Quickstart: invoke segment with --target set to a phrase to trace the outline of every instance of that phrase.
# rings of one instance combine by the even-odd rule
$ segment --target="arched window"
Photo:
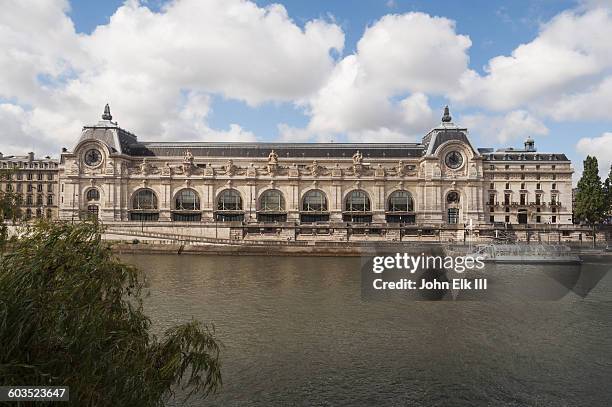
[[[414,212],[414,201],[411,194],[409,192],[402,190],[398,190],[391,194],[388,200],[388,210],[386,216],[387,222],[392,223],[414,224],[416,220],[416,215],[410,212]]]
[[[137,191],[133,198],[132,205],[133,210],[157,210],[158,206],[157,202],[157,198],[152,190],[148,189],[142,189]]]
[[[242,199],[238,191],[233,189],[226,189],[219,194],[217,202],[217,210],[215,214],[215,220],[223,222],[227,222],[244,221],[244,213],[241,212],[243,207]]]
[[[173,221],[185,221],[183,222],[201,221],[200,202],[198,194],[193,189],[183,189],[176,194],[175,199],[175,206],[174,211],[171,216]]]
[[[279,190],[271,189],[264,192],[259,199],[259,209],[257,215],[257,220],[260,222],[267,222],[271,223],[276,222],[286,222],[287,218],[287,214],[285,212],[285,201],[282,193]]]
[[[345,212],[343,215],[343,220],[347,222],[364,223],[372,223],[372,215],[364,212],[369,212],[371,209],[370,200],[368,196],[364,191],[358,190],[354,190],[348,194],[345,203]]]
[[[284,198],[281,192],[277,190],[272,189],[266,191],[261,195],[260,202],[260,211],[279,212],[285,210],[285,203]]]
[[[410,193],[402,190],[399,190],[392,193],[389,198],[388,205],[388,211],[393,212],[414,212],[414,202]]]
[[[175,201],[175,209],[178,210],[195,211],[200,210],[200,202],[198,194],[194,190],[190,189],[183,189],[176,194]]]
[[[311,212],[322,212],[327,211],[327,207],[328,208],[326,195],[322,191],[318,190],[310,190],[304,195],[303,200],[302,207],[302,211]]]
[[[458,192],[454,191],[452,191],[447,194],[447,203],[459,203],[460,199]]]
[[[86,197],[87,201],[98,201],[100,198],[100,194],[98,189],[94,188],[87,190]]]
[[[231,189],[226,189],[219,195],[217,209],[220,210],[242,210],[242,199],[238,191]]]
[[[328,222],[329,220],[328,206],[327,199],[325,193],[319,190],[310,190],[304,194],[302,201],[302,212],[300,215],[300,222],[305,223]]]
[[[359,190],[356,190],[349,193],[346,200],[345,210],[351,212],[366,212],[370,211],[370,200],[367,194],[363,191]]]

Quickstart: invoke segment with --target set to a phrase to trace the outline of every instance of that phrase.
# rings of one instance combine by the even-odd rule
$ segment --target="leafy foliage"
[[[611,164],[610,171],[607,178],[604,183],[603,188],[605,200],[606,203],[605,208],[606,216],[611,217],[612,217],[612,166]]]
[[[578,189],[576,200],[574,215],[579,219],[588,223],[593,224],[600,222],[603,218],[606,210],[606,200],[599,175],[598,170],[598,163],[596,157],[587,156],[584,162],[584,168],[582,176],[577,185]]]
[[[0,221],[7,220],[9,219],[14,221],[21,218],[21,213],[19,208],[20,200],[21,199],[19,195],[10,191],[0,191]],[[0,170],[0,181],[10,180],[13,173],[11,170]]]
[[[217,390],[221,385],[220,362],[220,347],[213,329],[194,321],[169,329],[160,340],[150,333],[151,321],[143,314],[142,302],[143,278],[138,270],[117,260],[107,245],[101,241],[100,226],[94,223],[71,224],[53,224],[41,222],[30,228],[4,252],[0,252],[0,385],[69,385],[71,404],[81,406],[161,406],[179,385],[191,397],[203,397]]]

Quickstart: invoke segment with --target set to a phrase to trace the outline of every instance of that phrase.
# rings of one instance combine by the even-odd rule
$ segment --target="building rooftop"
[[[437,148],[445,142],[456,140],[467,144],[473,151],[476,156],[482,155],[485,160],[542,160],[569,161],[565,154],[537,153],[533,139],[528,138],[525,143],[525,149],[508,148],[495,151],[491,148],[474,148],[469,139],[467,129],[456,126],[452,121],[448,106],[446,106],[440,124],[425,135],[420,143],[283,143],[261,142],[158,142],[138,141],[135,135],[119,127],[112,119],[110,108],[107,103],[101,120],[96,124],[84,127],[77,145],[90,140],[98,140],[104,142],[112,152],[140,157],[183,157],[188,151],[196,157],[234,157],[239,158],[256,157],[260,158],[267,157],[273,149],[280,158],[310,158],[314,159],[337,158],[351,158],[357,150],[366,158],[390,158],[401,159],[416,158],[434,154]]]

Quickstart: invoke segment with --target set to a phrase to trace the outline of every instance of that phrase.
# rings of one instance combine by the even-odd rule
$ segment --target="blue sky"
[[[13,29],[15,38],[29,44],[32,66],[21,66],[0,88],[3,121],[16,121],[10,128],[23,133],[18,139],[0,142],[0,148],[49,150],[58,141],[69,146],[78,133],[77,125],[95,121],[105,101],[110,102],[115,119],[144,139],[192,139],[350,141],[415,141],[438,122],[442,107],[448,103],[457,124],[469,126],[476,145],[486,147],[519,146],[527,135],[534,137],[540,150],[567,152],[579,172],[585,154],[597,154],[604,167],[612,162],[612,121],[603,106],[612,99],[612,47],[606,49],[612,18],[607,1],[410,1],[406,0],[320,1],[204,1],[184,0],[171,3],[160,1],[48,2],[41,0],[30,19],[19,28],[20,6],[17,2],[0,23]],[[41,50],[30,45],[38,40],[32,30],[47,33],[53,44],[41,38]]]

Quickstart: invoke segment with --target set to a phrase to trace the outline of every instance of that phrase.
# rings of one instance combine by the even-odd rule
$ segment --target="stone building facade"
[[[0,170],[3,174],[0,184],[0,193],[10,193],[15,194],[19,197],[21,217],[26,219],[43,218],[56,219],[58,215],[58,184],[59,162],[49,157],[41,158],[35,158],[34,153],[30,152],[27,156],[5,156],[0,152]]]
[[[85,127],[73,149],[62,153],[59,166],[60,197],[59,218],[63,220],[94,216],[105,222],[173,222],[195,226],[239,222],[247,224],[324,224],[343,223],[389,225],[489,225],[495,222],[571,224],[571,163],[564,154],[537,152],[533,140],[527,140],[523,149],[476,149],[470,141],[468,130],[453,124],[447,107],[440,124],[427,133],[419,143],[243,143],[217,142],[143,142],[113,121],[108,105],[100,122]]]

